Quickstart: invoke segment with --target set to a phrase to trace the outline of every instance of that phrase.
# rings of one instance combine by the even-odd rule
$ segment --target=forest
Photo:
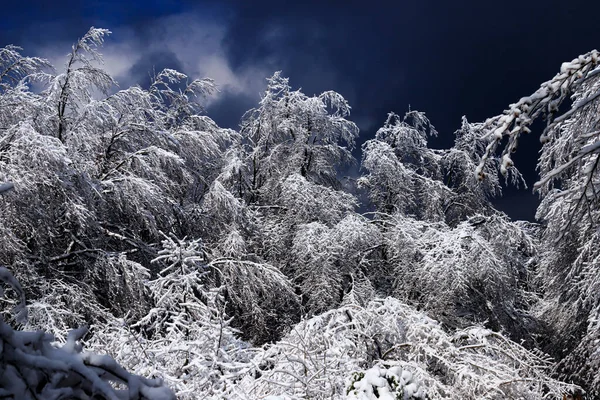
[[[221,128],[204,112],[203,105],[219,88],[211,79],[190,77],[169,68],[155,73],[149,86],[123,88],[104,70],[101,50],[109,30],[93,28],[73,44],[63,66],[53,66],[12,44],[0,49],[0,399],[355,399],[600,399],[600,203],[596,188],[600,181],[600,54],[594,50],[558,67],[558,73],[535,91],[483,122],[463,121],[454,134],[454,145],[448,149],[432,149],[427,142],[439,133],[424,112],[390,113],[374,136],[362,144],[360,161],[353,157],[360,130],[350,117],[351,107],[341,94],[332,91],[310,96],[295,88],[280,71],[272,74],[257,106],[244,114],[237,130]],[[533,188],[541,198],[535,222],[513,221],[491,204],[507,186],[525,183],[512,158],[523,134],[538,136],[543,146],[537,158],[539,178]],[[360,176],[345,176],[353,165]],[[542,120],[540,132],[531,125]]]

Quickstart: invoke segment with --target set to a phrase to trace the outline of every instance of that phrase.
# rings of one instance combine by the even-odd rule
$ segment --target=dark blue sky
[[[507,105],[532,92],[558,71],[561,63],[600,46],[600,27],[596,19],[600,12],[600,2],[589,1],[522,0],[484,1],[480,0],[392,1],[240,1],[184,1],[164,0],[136,1],[94,0],[69,1],[23,0],[3,4],[3,16],[0,20],[0,45],[15,44],[24,47],[27,54],[42,55],[58,63],[69,50],[71,43],[91,26],[108,28],[114,32],[104,49],[108,68],[123,86],[143,82],[152,68],[175,67],[191,75],[207,75],[221,84],[222,94],[208,105],[208,114],[222,125],[236,127],[242,113],[255,105],[265,77],[281,69],[292,84],[310,94],[332,89],[344,95],[353,107],[353,118],[362,129],[362,141],[371,136],[391,110],[402,114],[409,106],[427,113],[442,136],[432,144],[438,147],[449,146],[464,114],[472,121],[479,121],[502,112]],[[535,202],[529,191],[510,191],[498,204],[514,218],[531,218]],[[533,169],[537,148],[535,137],[530,137],[517,154],[516,160],[531,184],[535,179]]]

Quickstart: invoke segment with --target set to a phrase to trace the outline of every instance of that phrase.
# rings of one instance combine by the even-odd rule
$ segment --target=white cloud
[[[109,42],[101,49],[104,60],[103,68],[116,79],[121,87],[127,87],[135,83],[136,77],[131,75],[133,66],[146,54],[168,51],[173,53],[182,64],[185,73],[192,78],[208,77],[213,79],[222,93],[240,94],[255,97],[265,88],[266,78],[274,72],[260,66],[246,67],[240,70],[234,70],[227,57],[224,42],[228,26],[222,21],[199,19],[197,15],[189,14],[179,14],[162,18],[156,21],[147,29],[157,36],[148,42],[142,41],[127,27],[116,28]],[[55,43],[39,50],[37,54],[49,60],[60,73],[64,65],[72,43]],[[209,103],[218,99],[219,93],[214,99],[208,99]]]
[[[120,77],[127,77],[128,74],[131,68],[139,59],[141,55],[134,50],[128,43],[121,43],[116,45],[108,45],[102,52],[104,60],[103,68],[112,76],[119,80]]]
[[[273,73],[260,66],[247,67],[240,70],[234,70],[227,57],[224,43],[227,27],[224,23],[198,19],[197,15],[187,14],[181,14],[162,19],[156,23],[156,30],[161,33],[161,38],[151,44],[153,50],[168,50],[174,53],[182,64],[186,72],[193,78],[205,77],[212,78],[222,92],[231,92],[235,94],[243,94],[256,97],[265,87],[266,83],[265,79]]]

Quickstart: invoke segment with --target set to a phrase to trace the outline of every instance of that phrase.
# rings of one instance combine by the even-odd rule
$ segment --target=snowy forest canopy
[[[600,318],[599,229],[600,76],[599,55],[595,50],[561,66],[560,72],[532,95],[519,100],[500,115],[478,124],[463,118],[451,149],[429,149],[428,138],[439,134],[423,112],[391,113],[373,138],[363,143],[361,161],[351,156],[360,129],[349,119],[350,105],[333,90],[312,97],[294,89],[279,71],[271,77],[258,105],[244,115],[237,130],[221,128],[203,112],[202,103],[218,89],[211,79],[194,79],[170,68],[155,74],[149,87],[121,88],[103,68],[100,50],[108,30],[93,28],[73,45],[64,65],[55,70],[47,60],[27,56],[15,45],[0,49],[0,266],[0,398],[33,399],[196,399],[458,399],[529,399],[598,398],[600,391]],[[536,189],[542,197],[537,224],[511,220],[492,206],[490,199],[501,194],[504,179],[517,185],[522,179],[511,158],[521,137],[539,119],[545,120]],[[359,161],[361,175],[356,179],[341,177],[344,168]]]

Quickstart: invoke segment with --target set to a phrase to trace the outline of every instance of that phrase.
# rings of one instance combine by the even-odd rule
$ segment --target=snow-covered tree
[[[246,376],[239,384],[236,398],[264,398],[269,395],[285,399],[307,398],[316,399],[357,399],[396,398],[383,396],[386,388],[403,396],[411,393],[414,398],[456,399],[495,399],[514,398],[543,399],[547,398],[562,399],[564,394],[577,390],[575,386],[562,383],[548,377],[549,360],[542,354],[529,351],[498,333],[479,327],[471,327],[451,333],[446,333],[439,323],[392,298],[371,301],[366,308],[352,303],[301,322],[285,337],[255,356],[255,372]],[[393,376],[401,377],[394,383]]]
[[[438,133],[423,112],[391,113],[375,137],[364,144],[359,187],[373,212],[358,215],[359,199],[340,180],[340,167],[349,162],[359,128],[349,120],[350,107],[340,94],[329,91],[312,97],[292,88],[279,72],[270,77],[259,104],[243,116],[239,131],[221,128],[202,112],[204,99],[216,91],[215,82],[168,69],[156,73],[147,87],[119,88],[102,66],[101,48],[108,30],[93,28],[74,44],[58,74],[44,59],[23,56],[15,45],[0,49],[0,183],[0,259],[22,283],[30,301],[28,322],[17,320],[8,309],[19,302],[2,302],[0,395],[34,386],[31,396],[45,399],[51,389],[64,396],[96,395],[101,398],[172,397],[158,381],[136,378],[116,365],[150,378],[164,378],[180,398],[362,398],[559,398],[576,388],[550,378],[551,370],[592,390],[597,387],[599,294],[597,235],[598,92],[600,88],[597,55],[594,51],[564,66],[562,73],[501,116],[476,125],[464,119],[451,149],[430,149],[427,141]],[[543,227],[513,222],[493,208],[490,198],[501,194],[501,172],[514,182],[522,180],[509,159],[520,134],[542,114],[548,117],[537,187],[545,197],[538,211]],[[502,136],[508,136],[508,150],[498,158],[494,152]],[[108,356],[97,357],[81,352],[80,341],[91,350]],[[555,366],[538,348],[551,351],[560,362]],[[559,105],[571,95],[574,100],[570,112]],[[90,323],[89,334],[67,331]],[[71,366],[55,368],[54,354]],[[52,333],[48,335],[17,332],[16,328]],[[29,372],[16,377],[18,360]]]
[[[62,398],[74,398],[85,399],[96,398],[109,400],[126,399],[154,400],[165,399],[175,399],[174,394],[158,379],[146,379],[129,373],[112,358],[83,351],[80,341],[87,334],[87,328],[72,330],[68,335],[63,346],[54,346],[55,337],[42,331],[28,332],[14,330],[0,317],[0,397],[17,398],[25,400],[46,400]],[[27,318],[27,312],[24,293],[20,285],[6,268],[0,266],[0,283],[7,286],[17,295],[16,304],[13,311],[17,320],[24,322]],[[4,293],[4,287],[0,287],[0,301]]]
[[[476,172],[483,178],[482,168],[500,145],[503,138],[508,137],[502,153],[502,172],[510,171],[513,164],[511,154],[516,151],[521,135],[529,133],[532,122],[543,117],[547,123],[540,137],[542,148],[538,163],[540,178],[533,188],[544,197],[536,215],[544,224],[540,270],[540,279],[545,289],[544,301],[541,305],[541,314],[553,329],[555,339],[549,341],[549,348],[554,350],[554,355],[562,360],[559,370],[565,377],[593,388],[591,395],[597,397],[599,384],[597,376],[589,373],[598,362],[598,336],[594,318],[600,308],[600,298],[597,288],[598,265],[597,234],[599,223],[599,205],[597,191],[599,177],[600,145],[599,117],[600,97],[600,68],[599,53],[594,50],[562,65],[559,73],[552,79],[543,83],[537,91],[513,104],[501,115],[487,120],[484,125],[489,141],[485,154]]]
[[[358,287],[362,283],[370,285],[367,278],[377,275],[377,264],[371,262],[370,253],[377,249],[382,239],[380,231],[364,217],[350,214],[330,228],[318,221],[300,225],[295,236],[292,241],[291,251],[293,255],[290,267],[293,272],[294,279],[302,294],[306,314],[312,316],[336,307],[341,303],[346,293],[356,290],[355,294],[360,296]]]
[[[140,357],[136,352],[130,352],[122,362],[134,370],[147,372],[153,370],[158,372],[175,388],[178,398],[196,398],[197,394],[216,395],[226,390],[229,382],[244,367],[242,361],[247,357],[248,345],[237,338],[235,330],[230,326],[231,320],[225,313],[226,304],[220,288],[211,288],[206,285],[206,277],[208,273],[200,241],[178,240],[167,236],[163,242],[163,249],[158,252],[158,257],[153,261],[161,265],[161,270],[157,278],[147,283],[153,298],[153,307],[147,314],[132,325],[136,333],[121,330],[120,335],[127,338],[128,334],[140,336],[139,341],[144,357]]]
[[[427,138],[438,134],[423,112],[409,111],[402,118],[391,112],[383,127],[378,130],[374,139],[367,141],[363,146],[362,169],[367,173],[358,180],[358,185],[366,189],[369,197],[379,212],[390,213],[399,212],[422,220],[443,221],[453,226],[476,214],[493,214],[489,199],[502,193],[497,170],[498,160],[492,157],[484,167],[489,176],[484,185],[478,185],[472,173],[485,152],[484,131],[481,124],[471,124],[463,117],[462,126],[456,133],[455,145],[451,149],[441,150],[427,148]],[[518,183],[522,181],[520,174],[513,168],[510,176],[511,180]]]
[[[452,193],[441,181],[440,157],[437,153],[427,148],[427,136],[438,134],[423,113],[411,110],[402,118],[391,112],[383,127],[378,130],[374,139],[367,141],[363,146],[362,168],[367,171],[367,175],[359,179],[359,185],[367,189],[371,200],[379,211],[389,213],[397,210],[405,214],[427,219],[441,220],[444,210],[443,201]]]
[[[484,324],[491,329],[504,331],[512,338],[533,345],[536,337],[542,327],[532,314],[531,308],[536,304],[535,287],[529,268],[535,260],[534,242],[527,232],[501,215],[489,216],[477,215],[451,228],[442,222],[431,223],[396,214],[381,219],[385,227],[380,273],[393,276],[389,293],[428,312],[435,318],[450,327],[459,328],[474,324]],[[385,288],[385,279],[379,278],[378,288]]]
[[[217,180],[222,185],[211,187],[210,199],[220,199],[216,208],[234,211],[228,218],[223,219],[225,227],[238,232],[252,233],[252,240],[245,241],[247,251],[254,255],[250,258],[253,262],[272,265],[301,287],[300,292],[312,286],[326,288],[338,274],[334,270],[324,273],[328,268],[322,264],[313,269],[314,261],[320,257],[319,250],[313,251],[299,243],[310,223],[320,224],[327,229],[331,228],[352,212],[357,205],[355,198],[342,190],[336,167],[353,160],[350,152],[358,133],[357,125],[347,119],[351,108],[339,93],[329,92],[310,97],[298,90],[293,90],[286,79],[278,72],[268,79],[268,86],[258,107],[247,112],[241,123],[241,146],[229,152],[229,162]],[[307,294],[303,298],[315,306],[308,306],[307,312],[326,310],[338,304],[341,299],[341,292],[335,294],[330,300]],[[233,215],[244,216],[243,224],[236,220]],[[327,291],[316,291],[323,295]]]
[[[118,313],[125,313],[122,304],[128,304],[127,296],[118,296],[118,301],[112,300],[116,293],[140,293],[141,270],[135,263],[147,265],[156,254],[152,244],[160,240],[160,232],[173,230],[182,235],[193,234],[197,236],[207,231],[209,216],[201,213],[204,196],[222,167],[222,155],[240,137],[233,131],[219,128],[212,120],[199,114],[201,99],[215,89],[211,80],[189,80],[184,74],[171,70],[161,71],[147,90],[137,87],[111,92],[116,88],[112,79],[101,67],[102,59],[99,49],[109,31],[93,28],[72,47],[64,72],[55,75],[43,71],[48,66],[44,60],[22,57],[13,46],[2,53],[6,76],[0,96],[0,119],[6,124],[0,132],[0,178],[14,183],[15,190],[2,205],[2,262],[9,264],[19,261],[25,265],[16,272],[29,289],[28,279],[42,273],[65,280],[81,281],[93,289],[102,304]],[[47,87],[39,93],[32,93],[26,83],[34,78]],[[136,279],[120,279],[136,273]],[[142,310],[144,297],[139,297]],[[107,286],[108,276],[114,277]]]
[[[241,130],[247,149],[245,163],[246,172],[243,177],[242,190],[249,198],[251,202],[263,202],[271,200],[278,190],[277,186],[290,175],[298,174],[312,182],[332,187],[339,187],[335,167],[341,163],[352,161],[351,151],[358,133],[358,127],[346,118],[350,112],[350,107],[341,95],[331,91],[325,92],[318,96],[309,97],[299,90],[292,90],[287,78],[281,77],[281,72],[276,72],[268,81],[268,85],[258,108],[248,111],[242,121]]]
[[[74,44],[70,53],[67,58],[64,72],[51,78],[45,97],[45,101],[50,109],[56,110],[56,114],[51,116],[51,121],[56,127],[56,132],[54,136],[64,143],[68,142],[67,132],[70,128],[78,112],[78,108],[83,107],[91,101],[95,90],[106,94],[115,83],[108,73],[98,67],[96,63],[102,63],[102,58],[97,49],[104,43],[104,37],[111,33],[108,29],[92,28]]]
[[[445,181],[445,185],[451,188],[453,193],[449,201],[445,205],[445,211],[446,220],[449,225],[454,226],[474,214],[494,214],[490,199],[502,195],[501,177],[498,170],[500,159],[491,157],[485,165],[486,180],[478,183],[477,178],[473,173],[485,152],[486,142],[483,138],[484,132],[482,123],[471,123],[463,116],[461,128],[455,132],[455,142],[453,147],[441,153],[441,163]],[[510,170],[509,180],[515,184],[525,184],[518,170],[514,168]]]
[[[485,152],[482,124],[471,124],[464,118],[453,147],[445,151],[427,148],[427,137],[438,134],[424,114],[410,110],[403,118],[392,113],[373,139],[364,143],[362,167],[366,174],[357,181],[367,192],[376,209],[372,222],[381,231],[381,240],[372,235],[371,252],[366,259],[370,266],[368,274],[381,293],[391,294],[428,311],[437,319],[451,327],[461,327],[486,321],[489,327],[506,330],[515,339],[531,342],[540,326],[529,313],[534,301],[529,267],[536,250],[528,234],[492,208],[490,198],[501,193],[496,160],[492,160],[486,167],[490,177],[485,186],[478,186],[472,172]],[[513,243],[512,251],[506,252],[504,245]],[[512,178],[520,179],[519,172],[513,171]]]

